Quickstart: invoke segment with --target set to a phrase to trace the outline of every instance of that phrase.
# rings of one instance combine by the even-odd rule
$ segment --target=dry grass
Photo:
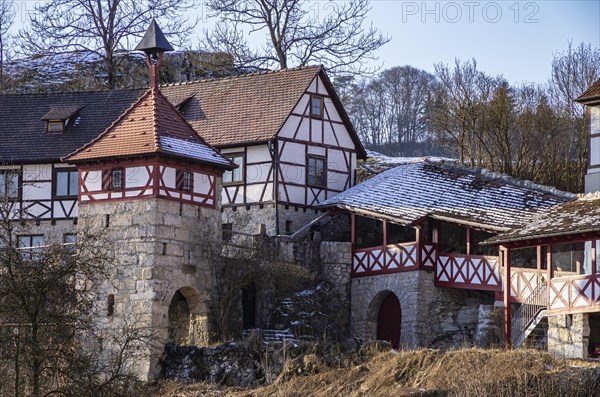
[[[581,366],[581,362],[574,363],[556,358],[547,353],[531,350],[520,350],[509,352],[490,350],[463,349],[454,351],[424,350],[379,353],[364,362],[344,368],[328,368],[311,363],[314,374],[282,377],[273,384],[254,389],[221,388],[206,384],[187,385],[165,384],[155,395],[169,397],[225,396],[240,397],[297,397],[312,396],[319,397],[400,396],[404,395],[431,396],[527,396],[600,396],[600,378],[598,368],[572,369],[571,364]]]

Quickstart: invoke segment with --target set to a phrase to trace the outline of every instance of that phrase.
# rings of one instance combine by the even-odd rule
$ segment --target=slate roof
[[[61,93],[0,95],[0,163],[37,163],[58,161],[62,157],[87,143],[96,137],[103,131],[121,114],[144,93],[144,90],[120,90],[114,91],[79,92]],[[53,108],[68,107],[74,104],[81,107],[76,116],[71,119],[62,133],[46,133],[47,124],[42,118]]]
[[[54,121],[61,120],[63,121],[68,119],[75,115],[79,110],[82,107],[78,105],[68,105],[64,106],[51,106],[49,112],[42,116],[42,120],[47,121]]]
[[[576,99],[577,102],[586,103],[591,102],[600,101],[600,80],[599,80],[594,83]]]
[[[339,208],[367,216],[384,219],[401,224],[414,224],[427,217],[473,226],[495,231],[506,231],[513,227],[522,225],[538,208],[551,206],[575,198],[572,194],[558,191],[554,189],[480,170],[469,169],[455,165],[425,161],[401,165],[383,172],[368,180],[321,203],[320,208]]]
[[[222,79],[207,80],[164,86],[160,89],[172,103],[177,104],[187,120],[210,145],[221,147],[268,141],[275,137],[300,98],[314,78],[320,74],[327,85],[331,85],[321,66],[311,66],[272,72],[263,72]],[[0,163],[35,163],[56,161],[91,141],[104,131],[146,91],[141,89],[110,91],[0,95]],[[64,108],[77,105],[81,108],[68,124],[63,133],[46,133],[46,122],[41,118],[54,108]],[[338,99],[334,94],[333,100],[351,132],[360,158],[365,155],[364,149]]]
[[[125,112],[116,120],[101,134],[93,140],[64,158],[63,161],[74,162],[89,161],[109,158],[164,153],[195,160],[229,169],[235,168],[234,164],[209,146],[168,100],[157,87],[148,90]]]
[[[600,196],[597,192],[586,196],[541,210],[527,222],[525,226],[498,235],[486,241],[487,244],[499,244],[513,242],[532,240],[532,241],[544,238],[581,234],[600,231]]]

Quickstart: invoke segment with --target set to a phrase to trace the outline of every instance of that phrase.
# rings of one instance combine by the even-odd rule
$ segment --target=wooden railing
[[[394,244],[386,246],[371,247],[354,250],[353,255],[352,276],[357,277],[417,270],[420,269],[433,270],[436,262],[436,250],[434,244],[423,244],[419,245],[415,242]]]
[[[467,289],[495,291],[500,291],[502,286],[500,268],[500,261],[498,257],[490,256],[481,256],[458,254],[453,254],[439,253],[438,256],[435,277],[435,285],[440,286]]]
[[[537,269],[525,268],[511,267],[511,300],[515,302],[524,302],[538,286],[540,282],[542,274]]]
[[[589,275],[581,275],[557,277],[550,280],[548,287],[549,291],[548,296],[548,308],[550,313],[564,313],[583,312],[598,311],[600,308],[600,274],[593,274]]]

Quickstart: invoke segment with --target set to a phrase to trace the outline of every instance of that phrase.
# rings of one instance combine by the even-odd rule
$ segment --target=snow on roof
[[[383,172],[368,180],[321,203],[320,208],[339,208],[374,217],[380,217],[396,223],[411,224],[427,216],[438,219],[476,226],[489,230],[507,231],[512,227],[521,226],[537,209],[558,204],[576,196],[552,188],[479,169],[470,169],[456,165],[437,163],[425,160],[401,165]]]
[[[427,160],[433,162],[437,162],[448,161],[450,162],[458,160],[450,158],[433,156],[409,157],[394,157],[388,156],[372,150],[367,150],[367,157],[373,159],[375,165],[397,165],[409,163],[419,162]]]
[[[501,234],[485,242],[492,244],[498,244],[510,242],[524,242],[528,240],[538,240],[544,238],[594,232],[600,231],[600,193],[593,193],[579,197],[577,200],[570,201],[541,210],[534,216],[523,226]]]
[[[162,151],[168,153],[184,157],[193,158],[201,161],[220,164],[230,167],[231,165],[230,161],[222,156],[213,149],[205,144],[198,142],[194,142],[167,136],[160,136],[160,144]]]

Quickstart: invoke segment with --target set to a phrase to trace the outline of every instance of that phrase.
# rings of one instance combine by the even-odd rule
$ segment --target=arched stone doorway
[[[400,341],[402,316],[400,303],[397,296],[393,293],[389,292],[382,301],[378,312],[376,337],[377,335],[377,340],[382,340],[390,342],[393,348],[398,348]]]
[[[168,320],[169,318],[168,332],[169,340],[179,345],[203,345],[208,343],[208,327],[207,308],[205,303],[201,301],[199,294],[192,287],[183,287],[175,292],[168,309]]]

